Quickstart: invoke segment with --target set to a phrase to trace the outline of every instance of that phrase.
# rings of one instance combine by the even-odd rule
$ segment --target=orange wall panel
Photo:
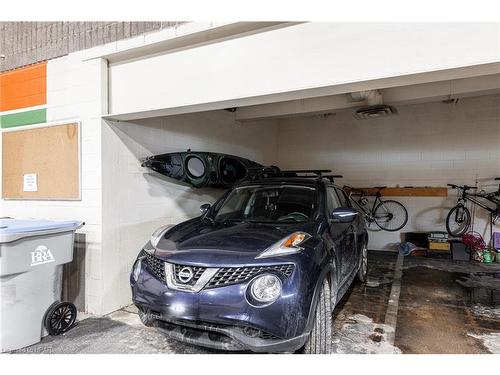
[[[0,73],[0,111],[6,111],[46,104],[47,96],[46,67],[47,63],[43,62],[38,64],[2,73]]]

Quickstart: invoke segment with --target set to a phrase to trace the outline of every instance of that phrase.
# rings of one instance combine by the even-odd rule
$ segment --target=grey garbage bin
[[[45,320],[48,312],[54,315],[53,324],[61,324],[62,307],[56,312],[56,303],[61,298],[62,278],[62,265],[72,261],[73,253],[74,232],[84,224],[82,222],[71,221],[24,220],[2,219],[0,223],[0,344],[1,352],[11,351],[31,345],[40,341],[43,336],[47,335]],[[76,316],[76,310],[70,312]]]

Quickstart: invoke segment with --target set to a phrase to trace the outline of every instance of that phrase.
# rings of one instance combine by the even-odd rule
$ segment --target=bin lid
[[[29,220],[7,219],[0,219],[0,243],[5,242],[10,242],[20,238],[36,235],[40,235],[75,230],[79,228],[84,224],[80,221],[62,221],[40,220]]]

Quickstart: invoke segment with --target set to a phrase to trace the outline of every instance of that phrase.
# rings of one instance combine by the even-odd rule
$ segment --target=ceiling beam
[[[252,97],[238,98],[216,102],[201,103],[192,105],[147,110],[138,112],[122,113],[113,113],[103,116],[104,119],[123,121],[130,121],[143,118],[159,117],[236,107],[239,108],[235,115],[242,121],[255,119],[318,113],[341,109],[342,107],[324,104],[324,108],[309,99],[318,99],[336,96],[352,92],[377,89],[385,91],[391,88],[422,85],[455,81],[456,89],[460,90],[463,85],[468,86],[461,81],[471,78],[490,77],[485,79],[490,82],[491,87],[495,85],[497,90],[500,85],[498,78],[500,74],[500,63],[488,63],[479,65],[393,77],[382,78],[367,81],[347,83],[333,86],[321,87]],[[305,101],[302,105],[314,107],[311,111],[301,111],[285,108],[300,108],[301,104],[291,103]],[[273,105],[279,105],[283,113],[273,110]],[[352,106],[361,106],[359,102]]]
[[[384,104],[411,104],[444,100],[450,98],[485,95],[500,92],[500,74],[494,74],[470,78],[464,78],[447,81],[434,82],[388,88],[378,88],[382,95]],[[315,114],[332,112],[343,109],[360,107],[366,105],[366,102],[353,102],[348,94],[340,94],[306,99],[302,99],[244,107],[240,107],[235,113],[236,121],[251,121],[261,119]]]

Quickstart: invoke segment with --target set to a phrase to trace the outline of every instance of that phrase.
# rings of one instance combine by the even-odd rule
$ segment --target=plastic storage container
[[[62,322],[55,318],[63,309],[67,311],[67,306],[61,306],[58,312],[56,302],[61,298],[62,276],[62,265],[72,261],[73,254],[74,232],[84,224],[77,221],[57,221],[1,219],[0,224],[0,343],[1,352],[11,351],[39,342],[43,336],[47,335],[46,322],[47,315],[53,315],[52,324],[61,326],[60,333],[69,323],[73,324],[76,317],[76,311],[73,306],[71,312],[73,316],[64,313],[70,320]]]

